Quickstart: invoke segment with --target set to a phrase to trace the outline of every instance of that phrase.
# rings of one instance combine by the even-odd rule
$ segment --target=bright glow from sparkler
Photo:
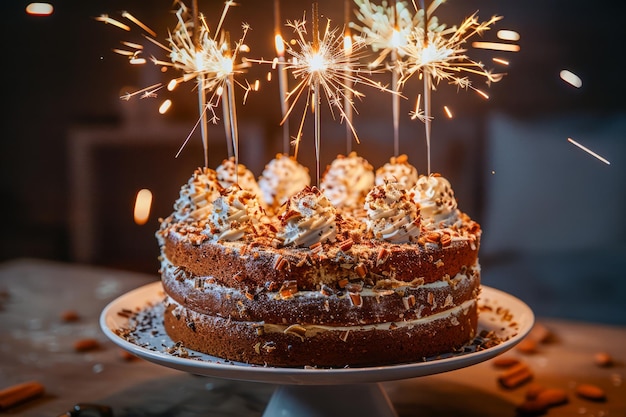
[[[386,2],[381,5],[372,4],[369,0],[355,0],[356,9],[355,13],[360,24],[350,23],[350,27],[358,30],[363,38],[365,43],[371,47],[374,52],[378,54],[377,58],[372,62],[371,66],[376,67],[385,61],[388,56],[394,52],[403,53],[402,48],[407,44],[407,40],[413,28],[420,23],[418,17],[409,7],[405,2],[398,1],[393,3],[396,6],[388,6]]]
[[[327,62],[326,64],[325,57],[320,53],[314,53],[310,58],[308,71],[311,73],[325,71],[327,67]]]
[[[352,44],[353,46],[352,37],[349,35],[345,35],[344,38],[344,49],[346,56],[350,56],[352,53]]]
[[[276,34],[275,37],[275,47],[277,54],[277,55],[282,57],[284,55],[285,49],[284,42],[282,37],[280,34]]]
[[[562,70],[560,73],[560,78],[564,81],[577,88],[583,87],[582,86],[582,79],[580,78],[575,74],[568,70]]]

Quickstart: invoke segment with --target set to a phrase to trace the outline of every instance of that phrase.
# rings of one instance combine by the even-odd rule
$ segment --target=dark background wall
[[[174,26],[171,0],[56,1],[54,15],[40,18],[25,15],[26,1],[2,2],[3,62],[4,73],[0,176],[1,211],[4,224],[0,237],[0,260],[26,256],[72,261],[72,178],[87,173],[70,171],[73,130],[122,129],[129,124],[153,132],[170,125],[193,127],[197,116],[196,97],[191,83],[181,86],[174,95],[174,108],[166,117],[156,114],[159,99],[121,101],[120,94],[166,79],[155,66],[130,67],[122,57],[111,52],[123,40],[142,41],[138,31],[128,34],[93,20],[102,13],[116,17],[126,9],[157,31],[159,40],[165,41],[168,27]],[[490,168],[485,160],[484,141],[486,119],[495,111],[523,117],[569,114],[582,111],[599,114],[625,111],[623,72],[625,65],[622,22],[626,6],[621,1],[600,6],[581,0],[525,1],[451,0],[439,8],[440,20],[453,24],[477,10],[482,21],[495,14],[505,16],[493,29],[511,29],[521,33],[520,53],[504,55],[512,62],[503,81],[489,88],[490,100],[485,102],[469,91],[457,93],[453,87],[442,86],[435,95],[434,109],[450,102],[457,116],[450,122],[437,113],[432,135],[438,140],[433,149],[434,169],[450,177],[464,209],[482,222],[485,189],[483,178]],[[142,138],[137,145],[103,147],[85,169],[98,174],[93,190],[98,208],[97,223],[102,230],[101,255],[91,260],[95,263],[145,271],[156,271],[156,244],[153,237],[158,217],[167,215],[180,186],[203,160],[196,141],[178,160],[173,157],[187,133],[184,127],[178,136],[153,147]],[[256,160],[242,160],[259,174],[264,163],[281,150],[277,84],[264,79],[269,67],[258,65],[245,75],[246,80],[261,80],[261,91],[250,95],[246,104],[238,107],[241,124],[259,129],[264,140],[263,153]],[[383,164],[391,154],[390,99],[374,91],[365,91],[367,97],[359,104],[355,123],[364,145],[355,148],[375,166]],[[225,24],[235,38],[241,31],[241,21],[252,26],[246,42],[251,46],[250,58],[273,58],[273,3],[269,0],[242,0],[229,14]],[[167,183],[160,194],[155,194],[155,209],[151,220],[145,227],[129,224],[133,194],[141,184],[135,181],[144,175],[144,183]],[[423,126],[404,118],[402,129],[402,149],[424,173]],[[325,114],[323,166],[345,150],[341,137],[344,128]],[[283,1],[282,20],[299,18],[312,7],[309,1]],[[340,26],[344,18],[340,3],[333,0],[320,1],[320,11]],[[200,9],[207,14],[213,28],[222,10],[222,1],[199,0]],[[559,70],[569,68],[583,79],[584,87],[576,90],[559,79]],[[421,86],[417,81],[407,84],[403,113],[407,115]],[[311,140],[303,144],[302,159],[314,173]],[[210,164],[217,165],[225,155],[224,147],[216,146]],[[476,51],[473,56],[486,61],[495,54]],[[125,258],[117,251],[104,252],[112,247],[121,248],[131,255]],[[299,119],[296,115],[291,121],[292,129]],[[486,37],[494,38],[495,30]]]

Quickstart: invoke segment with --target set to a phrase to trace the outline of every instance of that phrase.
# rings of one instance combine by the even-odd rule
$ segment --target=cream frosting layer
[[[264,214],[255,194],[236,185],[233,185],[226,190],[213,202],[213,209],[207,222],[203,233],[211,236],[213,240],[220,241],[233,241],[241,239],[248,230],[256,224],[260,222]]]
[[[394,243],[405,243],[416,240],[420,233],[420,214],[414,202],[410,199],[402,185],[394,182],[388,182],[384,184],[376,186],[369,192],[366,198],[364,207],[367,212],[367,227],[373,234],[376,239],[384,240]]]
[[[317,243],[323,243],[327,241],[334,241],[336,233],[336,211],[334,207],[322,192],[315,187],[306,187],[305,189],[290,198],[284,213],[280,217],[283,230],[277,233],[277,238],[281,240],[285,246],[309,247]]]
[[[176,221],[196,221],[201,220],[209,216],[212,210],[212,204],[220,195],[220,191],[224,188],[218,183],[216,171],[206,168],[197,168],[186,184],[183,185],[179,193],[179,197],[174,204],[174,211],[173,216]]]
[[[391,158],[389,162],[377,169],[375,175],[375,185],[382,185],[388,182],[396,182],[403,188],[408,190],[414,187],[418,180],[418,171],[414,166],[408,163],[408,158],[405,154],[400,156]]]
[[[427,176],[423,175],[419,177],[418,182],[412,190],[414,194],[414,200],[418,205],[422,219],[422,223],[429,229],[448,227],[459,221],[459,213],[455,196],[449,181],[440,175],[434,174]]]
[[[265,167],[258,181],[263,200],[268,207],[276,208],[284,204],[294,195],[306,187],[310,185],[311,179],[307,168],[300,164],[292,157],[280,154],[273,158]]]
[[[348,156],[340,156],[335,159],[328,168],[323,177],[321,183],[321,188],[332,204],[338,208],[361,208],[365,197],[374,185],[375,177],[373,168],[369,162],[352,151]]]

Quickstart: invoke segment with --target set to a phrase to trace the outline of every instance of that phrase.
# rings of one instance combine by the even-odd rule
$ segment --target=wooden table
[[[5,415],[18,415],[26,417],[63,415],[77,403],[99,404],[111,407],[115,416],[262,416],[275,387],[269,384],[225,380],[189,374],[138,359],[129,360],[118,347],[105,337],[98,324],[99,314],[109,302],[127,291],[158,280],[157,274],[149,275],[30,259],[21,259],[0,264],[0,389],[25,381],[36,380],[45,386],[45,395],[0,412]],[[551,331],[554,341],[540,345],[536,354],[524,354],[518,348],[504,354],[527,363],[534,374],[532,383],[566,390],[569,402],[547,410],[548,416],[626,417],[626,327],[551,319],[539,317],[536,321]],[[383,382],[383,386],[399,416],[516,416],[516,406],[522,402],[529,384],[506,390],[497,382],[501,371],[491,360],[474,366],[441,374],[406,380]],[[594,402],[577,397],[574,388],[583,383],[597,385],[607,393],[606,402]],[[75,341],[88,338],[98,339],[100,349],[82,352],[75,351]],[[599,352],[609,352],[615,361],[612,367],[600,367],[594,363],[594,355]],[[62,320],[62,314],[69,310],[77,312],[80,319],[74,322]]]

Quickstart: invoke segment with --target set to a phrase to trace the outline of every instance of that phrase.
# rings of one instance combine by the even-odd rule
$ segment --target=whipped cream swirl
[[[376,170],[375,177],[375,185],[382,185],[388,182],[394,182],[403,188],[409,190],[416,185],[418,178],[418,172],[416,168],[408,162],[408,157],[404,154],[397,157],[391,157],[389,162]]]
[[[236,164],[233,156],[231,158],[223,160],[222,164],[219,165],[216,170],[217,178],[223,188],[227,188],[234,184],[238,184],[242,189],[247,190],[255,194],[258,198],[262,198],[262,195],[254,174],[243,164]]]
[[[216,241],[235,241],[240,239],[248,232],[254,232],[254,225],[258,224],[264,215],[263,210],[254,194],[247,190],[245,190],[236,184],[223,191],[222,195],[213,202],[213,209],[205,227],[204,233],[210,236]]]
[[[450,184],[448,180],[438,174],[432,174],[428,176],[423,175],[419,177],[417,184],[412,190],[414,193],[413,199],[418,204],[423,223],[430,229],[445,227],[451,226],[459,220],[459,213],[457,207],[457,202]]]
[[[376,239],[388,241],[394,243],[403,243],[416,241],[420,233],[420,214],[417,207],[401,184],[392,182],[387,183],[374,187],[367,195],[364,207],[367,212],[367,216],[366,223],[368,228],[373,234]]]
[[[290,197],[310,185],[311,179],[307,168],[297,162],[293,157],[282,154],[277,154],[277,156],[266,165],[258,181],[264,203],[270,208],[275,209],[288,201]]]
[[[347,156],[339,155],[330,165],[324,175],[321,182],[321,187],[324,193],[335,207],[353,209],[362,207],[365,197],[374,185],[375,177],[373,167],[368,161],[361,157],[357,156],[356,152],[352,152]]]
[[[281,240],[285,246],[292,245],[300,247],[309,247],[317,243],[323,243],[327,241],[334,241],[336,234],[336,210],[325,195],[317,188],[307,186],[301,191],[290,198],[285,208],[285,212],[281,214],[280,218],[283,229],[277,233],[277,238]]]
[[[204,167],[202,168],[197,168],[187,183],[182,186],[178,198],[174,204],[174,210],[173,217],[178,221],[196,221],[204,219],[208,216],[212,209],[212,204],[220,195],[222,188],[217,179],[216,172],[208,168]]]

